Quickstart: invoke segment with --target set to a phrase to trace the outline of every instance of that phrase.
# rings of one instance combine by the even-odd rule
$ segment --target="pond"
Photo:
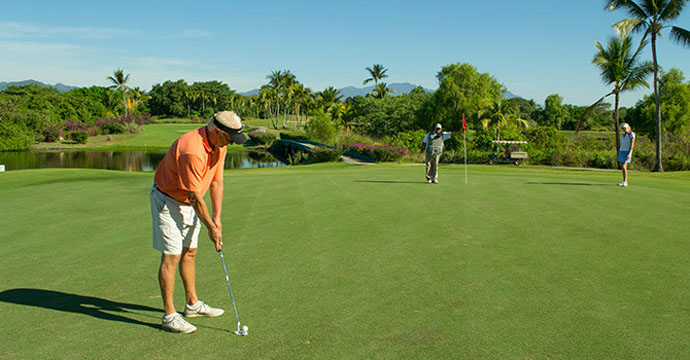
[[[34,151],[0,152],[0,165],[4,165],[6,171],[25,169],[48,168],[86,168],[128,171],[154,171],[168,150],[158,151]],[[225,164],[225,169],[257,168],[283,166],[284,164],[274,158],[269,154],[239,151],[228,151]]]

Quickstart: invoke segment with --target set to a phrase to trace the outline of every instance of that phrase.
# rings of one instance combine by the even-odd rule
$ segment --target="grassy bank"
[[[197,262],[198,292],[202,299],[229,312],[219,319],[192,319],[199,332],[185,337],[157,330],[162,308],[156,277],[159,254],[152,249],[148,194],[154,174],[88,170],[31,170],[0,173],[0,198],[8,211],[0,220],[0,241],[4,257],[0,297],[3,325],[0,329],[0,358],[146,358],[387,359],[406,358],[529,359],[679,358],[686,357],[690,340],[690,291],[687,205],[690,201],[690,173],[632,174],[629,188],[618,188],[619,173],[504,167],[470,166],[470,184],[465,186],[463,167],[441,167],[440,185],[424,184],[422,166],[367,166],[325,165],[226,172],[224,209],[225,255],[242,322],[251,327],[248,338],[230,334],[235,325],[221,264],[203,230]],[[181,309],[184,295],[178,278],[175,302]]]
[[[167,123],[163,124],[152,124],[143,126],[143,131],[139,134],[122,134],[110,135],[110,141],[107,135],[102,135],[89,137],[86,144],[50,143],[40,143],[33,147],[34,150],[124,150],[147,149],[167,149],[178,138],[185,133],[194,129],[204,126],[203,123]],[[240,150],[242,146],[230,146]]]

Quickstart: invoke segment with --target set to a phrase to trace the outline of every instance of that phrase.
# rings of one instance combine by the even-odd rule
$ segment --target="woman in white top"
[[[635,143],[635,133],[631,131],[631,127],[628,123],[624,123],[620,126],[624,133],[621,138],[621,144],[618,153],[617,161],[622,164],[623,183],[622,181],[619,186],[627,187],[628,185],[627,179],[628,171],[628,165],[630,162],[633,150]]]

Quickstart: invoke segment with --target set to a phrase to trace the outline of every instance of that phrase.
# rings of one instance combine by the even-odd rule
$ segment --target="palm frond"
[[[598,106],[598,104],[602,102],[605,98],[616,93],[612,91],[613,92],[608,93],[591,105],[584,111],[583,112],[578,120],[578,122],[575,129],[576,133],[579,133],[582,124],[585,116],[591,111]]]
[[[613,27],[620,37],[626,37],[632,32],[636,32],[642,30],[644,27],[645,21],[639,18],[631,18],[622,20],[614,24]]]
[[[662,20],[671,20],[675,19],[679,16],[683,9],[687,1],[688,0],[669,0],[665,7],[664,7],[658,17]]]
[[[671,39],[679,43],[684,46],[690,46],[690,31],[689,31],[685,29],[673,26],[670,31]]]
[[[637,18],[644,19],[648,18],[650,15],[646,12],[644,7],[639,5],[635,1],[629,0],[609,0],[606,5],[604,9],[611,11],[617,10],[618,8],[622,8],[630,15]]]

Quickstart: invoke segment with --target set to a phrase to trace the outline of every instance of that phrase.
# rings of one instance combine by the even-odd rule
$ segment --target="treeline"
[[[472,64],[458,64],[445,65],[437,74],[438,89],[431,94],[419,87],[407,94],[395,95],[381,80],[387,70],[378,64],[368,70],[376,84],[370,95],[344,99],[334,87],[315,92],[301,84],[291,71],[275,71],[267,76],[267,82],[255,96],[243,96],[220,81],[197,82],[190,85],[183,80],[169,81],[155,85],[147,92],[127,87],[128,74],[114,72],[112,88],[95,86],[60,93],[54,89],[31,85],[9,88],[0,93],[0,148],[4,150],[28,148],[37,141],[53,141],[58,137],[82,131],[91,136],[97,134],[138,131],[134,125],[151,121],[150,114],[160,119],[169,118],[207,119],[217,111],[232,110],[244,117],[268,119],[271,127],[297,130],[322,129],[327,133],[342,131],[367,135],[383,142],[395,141],[411,134],[422,134],[437,122],[442,122],[447,130],[460,130],[463,113],[478,143],[477,150],[491,148],[491,139],[523,139],[536,128],[547,127],[559,130],[575,130],[581,119],[581,130],[610,131],[616,129],[611,104],[601,102],[590,108],[566,104],[558,94],[549,95],[542,105],[535,101],[518,98],[506,99],[504,86],[491,74],[478,72]],[[690,118],[690,82],[686,81],[682,72],[673,68],[660,77],[663,132],[670,142],[681,142],[688,137]],[[619,108],[620,120],[629,122],[640,135],[654,136],[656,129],[654,121],[654,96],[648,95],[631,108]],[[307,118],[316,119],[310,128]]]

